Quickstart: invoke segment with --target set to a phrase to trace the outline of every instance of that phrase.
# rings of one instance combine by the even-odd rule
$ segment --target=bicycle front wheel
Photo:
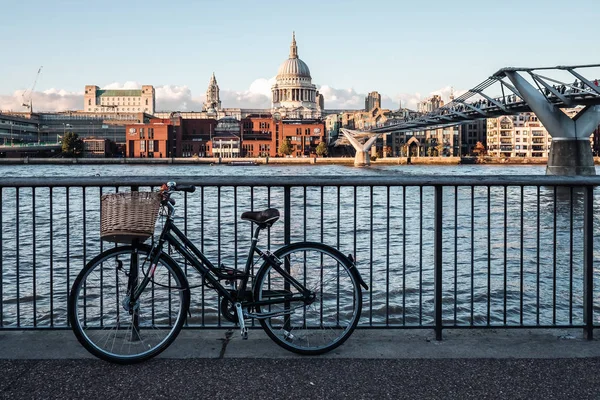
[[[351,335],[359,320],[362,306],[362,292],[357,278],[350,268],[354,267],[344,256],[331,247],[317,243],[296,243],[278,250],[275,254],[283,263],[281,267],[299,283],[312,293],[311,298],[300,300],[302,293],[286,278],[268,264],[264,264],[258,272],[255,281],[255,300],[260,303],[275,302],[277,304],[261,305],[257,306],[257,313],[263,314],[259,320],[263,328],[270,338],[283,348],[300,354],[311,355],[321,354],[337,348]],[[288,300],[293,297],[298,300]]]
[[[155,356],[168,347],[176,337],[181,329],[186,317],[190,299],[188,282],[183,272],[171,259],[164,256],[160,257],[151,279],[137,301],[133,305],[129,300],[129,293],[134,280],[130,278],[132,272],[137,270],[138,278],[134,284],[139,284],[150,271],[150,246],[137,246],[137,253],[132,246],[117,247],[103,252],[88,263],[75,280],[69,298],[69,318],[72,329],[80,343],[92,354],[104,360],[124,364],[139,362]]]

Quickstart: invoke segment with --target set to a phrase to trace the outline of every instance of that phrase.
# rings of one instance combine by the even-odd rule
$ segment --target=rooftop
[[[119,90],[114,89],[110,90],[97,90],[95,94],[99,97],[105,97],[128,96],[136,96],[138,97],[142,95],[142,90],[137,90],[139,89],[133,90],[129,89]]]

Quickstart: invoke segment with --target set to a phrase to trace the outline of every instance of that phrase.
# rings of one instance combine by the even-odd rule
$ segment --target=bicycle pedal
[[[241,303],[237,302],[234,304],[236,311],[236,313],[238,317],[238,321],[241,332],[241,335],[243,340],[247,340],[248,336],[248,329],[245,325],[244,318],[244,314],[241,305]]]

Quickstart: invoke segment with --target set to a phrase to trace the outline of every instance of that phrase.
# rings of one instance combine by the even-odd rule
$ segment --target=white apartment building
[[[503,116],[496,118],[487,119],[487,147],[488,155],[496,157],[548,157],[548,154],[552,139],[535,114],[531,113],[523,113],[513,116]]]
[[[548,157],[552,139],[548,132],[534,113],[529,112],[511,116],[504,116],[496,118],[487,119],[487,147],[488,155],[496,157]],[[579,112],[580,108],[562,110],[571,118]],[[590,137],[590,141],[594,140]]]
[[[84,96],[84,111],[98,113],[102,112],[107,113],[113,113],[117,112],[124,113],[136,113],[143,112],[149,114],[154,114],[155,108],[155,88],[151,85],[145,85],[140,89],[128,90],[130,89],[116,90],[103,90],[94,85],[86,85]]]

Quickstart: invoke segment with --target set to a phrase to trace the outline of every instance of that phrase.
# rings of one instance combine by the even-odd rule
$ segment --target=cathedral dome
[[[283,77],[291,75],[301,77],[311,78],[310,71],[306,63],[298,58],[290,58],[283,62],[279,68],[278,72],[277,77]]]
[[[287,118],[316,118],[320,117],[320,111],[317,99],[319,95],[315,85],[312,82],[310,71],[306,63],[301,60],[298,56],[298,50],[294,33],[292,39],[289,56],[279,67],[275,82],[271,89],[272,95],[272,111],[283,115]]]
[[[306,63],[299,59],[298,55],[298,51],[294,33],[292,43],[290,47],[290,54],[288,59],[281,64],[278,71],[277,78],[285,78],[294,77],[311,78],[310,71]]]

